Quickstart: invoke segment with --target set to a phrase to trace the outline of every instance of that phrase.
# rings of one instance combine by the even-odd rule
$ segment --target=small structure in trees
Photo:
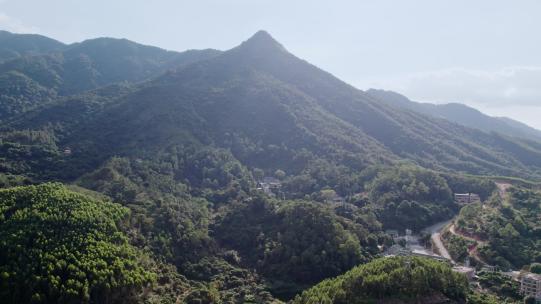
[[[479,195],[474,193],[455,193],[454,196],[455,202],[460,205],[465,205],[481,201]]]
[[[257,190],[263,191],[265,193],[274,197],[281,188],[281,182],[277,179],[273,177],[265,177],[260,181],[258,182],[257,186]]]

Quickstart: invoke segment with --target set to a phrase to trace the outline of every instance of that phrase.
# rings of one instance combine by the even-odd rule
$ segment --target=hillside
[[[57,146],[69,146],[79,155],[77,162],[92,161],[82,166],[91,167],[114,155],[141,156],[165,150],[172,145],[209,145],[230,149],[234,156],[247,166],[261,168],[272,172],[277,169],[285,169],[295,175],[301,173],[311,161],[320,159],[355,170],[377,163],[387,163],[400,159],[406,159],[431,169],[487,175],[502,175],[539,178],[541,169],[541,144],[468,128],[443,120],[404,110],[398,110],[346,84],[329,74],[289,53],[267,33],[259,32],[241,45],[218,56],[190,64],[119,94],[113,89],[98,102],[90,102],[87,94],[61,100],[7,124],[10,128],[41,130],[52,124]],[[58,111],[70,115],[57,115]]]
[[[402,304],[413,303],[464,303],[469,290],[466,278],[459,274],[452,271],[450,266],[430,259],[401,257],[383,258],[354,268],[341,276],[323,281],[295,298],[291,303],[296,304],[318,304],[349,303],[353,304],[384,303],[398,303]]]
[[[538,261],[541,257],[541,245],[538,240],[541,233],[541,227],[538,222],[541,205],[541,193],[527,189],[514,187],[510,189],[505,198],[493,197],[488,205],[482,207],[477,204],[471,205],[462,209],[456,223],[456,229],[465,235],[474,237],[477,241],[479,257],[489,264],[497,265],[503,269],[519,269]]]
[[[441,104],[421,103],[409,100],[408,98],[395,92],[382,90],[370,89],[366,92],[375,98],[397,107],[414,111],[435,117],[439,117],[468,127],[482,130],[488,132],[497,132],[505,135],[524,138],[532,140],[541,141],[541,131],[509,118],[488,116],[477,110],[463,104],[457,103]]]
[[[43,44],[44,37],[33,35],[21,35],[7,33],[3,34],[15,40],[23,40],[31,46],[38,45],[27,52],[23,52],[21,56],[0,63],[0,120],[29,110],[36,106],[48,103],[61,97],[82,92],[111,84],[123,82],[135,83],[158,76],[167,70],[171,69],[215,56],[220,52],[213,50],[192,50],[180,53],[169,51],[154,47],[142,45],[125,39],[99,38],[69,45],[62,45],[62,48],[46,47],[37,47]],[[13,44],[7,43],[6,47]]]
[[[155,280],[155,274],[142,268],[142,252],[129,244],[125,233],[121,230],[122,224],[128,216],[128,209],[109,202],[101,202],[70,191],[57,184],[43,184],[45,185],[21,187],[0,190],[0,294],[4,303],[57,302],[117,302],[121,299],[129,302],[142,287]]]
[[[144,269],[155,274],[156,281],[142,293],[130,295],[142,303],[280,303],[331,277],[339,276],[357,265],[371,261],[394,242],[385,229],[420,229],[452,216],[459,209],[452,197],[453,192],[476,192],[485,200],[496,189],[492,179],[461,174],[503,175],[536,179],[541,177],[541,144],[469,128],[441,119],[387,105],[293,55],[263,30],[238,46],[225,52],[172,53],[123,40],[97,39],[69,46],[60,53],[22,57],[5,62],[4,84],[18,88],[29,86],[39,98],[9,115],[0,123],[0,184],[4,187],[58,181],[99,199],[83,199],[128,212],[116,229],[131,245],[145,254],[139,256]],[[413,261],[422,274],[435,269],[452,280],[442,288],[439,275],[431,276],[436,285],[422,280],[403,283],[409,275],[400,259],[385,266],[380,261],[351,271],[353,278],[359,272],[375,278],[385,277],[381,270],[397,269],[392,281],[408,285],[401,293],[374,294],[368,289],[358,290],[371,297],[403,296],[408,300],[427,295],[462,301],[466,295],[462,278],[450,273],[447,266],[422,260]],[[272,194],[256,188],[264,178],[275,177],[279,184]],[[77,211],[79,204],[67,204],[57,213]],[[12,99],[20,91],[0,90]],[[77,65],[77,58],[85,58],[87,65]],[[23,200],[40,202],[40,195]],[[85,270],[78,273],[81,278],[93,272]],[[10,193],[34,188],[4,190]],[[14,106],[4,99],[2,107]],[[107,197],[116,203],[101,202]]]
[[[0,62],[19,57],[29,55],[35,55],[57,51],[64,49],[66,45],[58,41],[44,36],[33,34],[16,34],[1,30],[0,31]]]
[[[525,137],[526,136],[530,135],[530,138],[533,138],[537,140],[541,139],[541,131],[540,131],[529,126],[528,125],[518,121],[505,117],[496,117],[501,121],[502,121],[508,125],[515,130],[522,131]]]

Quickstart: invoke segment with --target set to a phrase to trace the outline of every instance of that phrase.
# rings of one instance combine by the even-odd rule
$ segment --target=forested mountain
[[[38,186],[31,186],[0,190],[0,291],[1,300],[12,303],[47,302],[52,303],[57,302],[72,303],[84,301],[103,302],[110,298],[131,302],[143,287],[155,280],[154,274],[142,267],[143,253],[128,243],[128,239],[121,229],[122,224],[129,215],[128,209],[112,203],[98,201],[86,196],[69,191],[58,184],[46,184]]]
[[[468,281],[462,276],[453,272],[449,266],[429,259],[406,257],[376,259],[370,263],[354,268],[348,272],[336,278],[326,280],[297,296],[292,303],[297,304],[336,304],[340,303],[357,304],[380,303],[399,303],[403,304],[414,303],[464,303],[468,294]]]
[[[0,224],[23,232],[9,237],[18,242],[2,245],[16,253],[23,236],[34,236],[43,227],[48,233],[68,222],[62,215],[74,211],[85,224],[90,216],[109,223],[105,232],[96,227],[103,243],[124,246],[112,265],[100,263],[108,275],[119,265],[127,265],[138,274],[133,280],[114,279],[135,301],[153,303],[282,303],[326,278],[338,276],[355,266],[372,260],[394,242],[384,229],[419,229],[451,217],[460,208],[453,200],[452,192],[476,192],[485,200],[496,188],[491,178],[465,175],[502,175],[541,179],[541,144],[465,127],[449,121],[390,106],[287,52],[285,48],[263,30],[238,46],[225,52],[211,51],[169,52],[123,40],[101,38],[67,46],[60,52],[15,58],[1,64],[0,108],[6,109],[0,128],[0,186],[8,187],[57,181],[70,185],[70,192],[59,185],[17,187],[0,193],[0,203],[24,207],[31,211],[6,210]],[[20,289],[20,279],[10,274],[24,268],[39,283],[36,302],[52,303],[49,287],[60,281],[54,276],[43,277],[42,270],[60,257],[36,253],[35,266],[6,258],[0,261],[0,270],[10,268],[7,276],[0,272],[0,286],[7,296],[27,302],[32,295],[9,292]],[[415,292],[442,294],[458,301],[465,299],[462,277],[452,276],[448,287],[414,282],[411,287],[389,295],[411,299]],[[69,296],[87,303],[93,298],[90,278],[94,269],[76,271],[75,288],[68,289]],[[377,270],[394,268],[397,274],[405,272],[403,262],[393,262],[380,267],[378,263],[351,272],[352,279],[366,271],[377,279]],[[420,273],[436,270],[448,275],[447,266],[416,260]],[[274,177],[280,186],[271,194],[258,189],[258,182]],[[67,245],[55,239],[69,253],[94,244],[73,242]],[[13,224],[14,215],[38,215],[21,217],[28,229]],[[122,302],[113,290],[103,303]],[[77,241],[84,241],[88,230],[77,231]],[[46,202],[54,202],[59,209],[48,209]],[[75,260],[86,260],[85,254],[75,255]],[[116,237],[102,236],[109,231]],[[96,297],[102,299],[100,286]]]
[[[496,118],[510,126],[515,130],[521,131],[525,135],[522,137],[530,136],[530,138],[533,138],[539,140],[541,139],[541,131],[533,128],[528,125],[518,121],[505,117],[496,117]],[[520,136],[517,132],[516,136]]]
[[[143,81],[159,75],[167,70],[215,56],[220,52],[215,50],[187,51],[182,53],[164,50],[156,47],[142,45],[125,39],[99,38],[56,48],[38,47],[42,45],[44,37],[11,34],[7,33],[9,37],[13,36],[12,40],[23,40],[31,46],[36,46],[30,51],[21,53],[17,58],[0,63],[0,120],[16,114],[22,113],[38,105],[50,102],[61,97],[120,82],[128,82],[133,83]],[[12,46],[17,49],[17,44],[6,41],[6,47]]]
[[[382,90],[370,89],[366,93],[380,100],[397,107],[411,110],[428,115],[445,119],[468,127],[482,130],[488,132],[496,132],[510,136],[519,137],[526,139],[541,141],[541,131],[509,118],[501,117],[493,117],[486,115],[475,109],[460,103],[439,104],[421,103],[409,100],[408,98],[395,92]]]
[[[356,170],[371,164],[407,159],[427,168],[482,174],[521,176],[531,178],[539,177],[541,168],[541,143],[509,137],[495,133],[490,134],[410,111],[398,110],[346,84],[329,74],[289,53],[266,32],[259,32],[241,45],[218,56],[190,64],[126,91],[119,91],[112,88],[92,94],[101,96],[99,101],[85,94],[64,99],[12,121],[8,127],[19,129],[48,130],[58,139],[56,145],[69,146],[79,155],[77,162],[91,160],[97,164],[114,155],[140,155],[165,149],[173,143],[210,145],[230,149],[234,156],[246,165],[271,170],[287,168],[293,175],[302,172],[310,161],[321,159]]]
[[[58,41],[44,36],[33,34],[16,34],[1,30],[0,31],[0,62],[22,56],[39,54],[62,50],[66,45]]]

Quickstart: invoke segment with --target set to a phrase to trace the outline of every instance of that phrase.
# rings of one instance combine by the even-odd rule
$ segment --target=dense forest
[[[411,303],[418,303],[431,302],[430,298],[438,299],[443,302],[441,298],[450,300],[454,303],[465,301],[469,291],[468,283],[465,277],[453,272],[449,265],[428,259],[410,257],[412,258],[382,258],[354,268],[341,276],[323,281],[295,298],[292,304],[317,304],[348,303],[352,304],[375,303],[382,300],[395,298]]]
[[[481,293],[471,287],[463,275],[453,272],[449,264],[424,258],[414,257],[393,257],[376,259],[366,264],[355,267],[346,273],[335,278],[327,279],[298,295],[292,300],[291,304],[353,304],[390,303],[460,303],[483,304],[498,304],[502,303],[515,304],[523,303],[522,297],[519,293],[518,283],[498,273],[490,272],[479,272],[479,282],[485,292]]]
[[[212,50],[171,52],[121,39],[101,38],[67,45],[39,36],[0,34],[0,100],[0,294],[7,303],[276,303],[370,303],[381,299],[413,301],[429,298],[483,304],[496,303],[502,298],[516,299],[516,288],[506,281],[486,275],[483,288],[505,290],[504,294],[478,295],[447,264],[419,258],[381,259],[382,252],[395,243],[386,229],[418,231],[459,214],[456,228],[487,241],[478,251],[483,260],[505,267],[540,269],[538,216],[541,199],[536,191],[516,187],[502,200],[497,195],[494,175],[537,180],[541,175],[541,142],[473,129],[444,120],[389,106],[291,54],[266,32],[259,32],[239,46],[224,52]],[[453,193],[478,193],[486,207],[476,204],[462,208],[454,202]],[[452,239],[452,255],[464,260],[464,248],[470,244]],[[274,185],[268,192],[264,185],[267,180]]]
[[[6,134],[6,145],[26,145],[11,136],[12,132],[45,132],[53,141],[60,153],[69,146],[73,157],[55,160],[50,146],[33,160],[38,162],[57,161],[64,167],[53,177],[70,181],[107,161],[112,156],[128,156],[141,157],[167,151],[173,145],[196,145],[227,149],[242,163],[251,168],[259,168],[268,174],[279,169],[296,176],[315,170],[314,166],[326,163],[345,173],[359,171],[373,164],[389,164],[403,159],[431,169],[485,175],[510,175],[532,178],[538,177],[541,169],[541,144],[494,133],[487,133],[414,112],[393,108],[350,86],[289,53],[266,32],[259,32],[239,46],[226,52],[195,56],[182,53],[174,55],[186,58],[184,63],[175,64],[160,58],[173,55],[163,51],[132,44],[126,41],[90,41],[68,47],[65,52],[92,54],[96,59],[88,64],[92,69],[113,66],[115,70],[98,70],[103,80],[95,81],[97,90],[85,91],[93,88],[61,89],[65,82],[63,76],[49,66],[47,59],[41,59],[39,69],[18,62],[32,59],[24,56],[1,63],[6,72],[23,76],[37,82],[59,78],[58,84],[37,83],[40,94],[52,102],[36,101],[39,106],[33,106],[20,94],[21,88],[1,90],[7,98],[14,101],[0,103],[6,105],[22,104],[21,115],[11,115],[0,127]],[[144,63],[163,62],[163,69],[175,66],[156,78],[135,69]],[[126,56],[139,58],[142,63],[130,68],[100,62],[102,56],[122,62]],[[112,47],[119,56],[98,55]],[[18,81],[5,80],[7,85],[15,85]],[[132,83],[150,77],[149,81],[137,84]],[[115,48],[118,43],[126,48]]]
[[[142,252],[129,244],[128,238],[120,226],[127,220],[129,210],[116,204],[96,200],[70,191],[57,184],[44,184],[39,186],[17,187],[0,191],[0,294],[3,299],[11,303],[44,302],[50,303],[61,302],[67,303],[82,302],[107,302],[134,299],[143,287],[155,280],[155,275],[143,267],[145,257]]]
[[[4,120],[14,115],[20,114],[70,95],[121,82],[132,83],[155,77],[173,67],[178,67],[215,56],[220,52],[215,50],[188,51],[181,53],[168,51],[154,47],[142,45],[124,39],[102,38],[94,39],[69,45],[65,45],[55,41],[35,41],[35,46],[28,45],[23,40],[33,40],[25,35],[9,35],[0,33],[0,42],[4,36],[6,46],[11,46],[13,54],[10,60],[0,61],[0,120]],[[0,60],[2,57],[2,52],[0,48]],[[11,40],[18,40],[19,44]],[[45,52],[39,50],[51,50]]]

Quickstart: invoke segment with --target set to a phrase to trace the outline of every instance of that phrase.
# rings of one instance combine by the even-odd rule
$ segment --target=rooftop
[[[537,281],[541,281],[541,276],[540,274],[530,273],[525,273],[523,276],[523,278],[525,278]]]
[[[475,268],[463,266],[456,266],[452,268],[454,269],[453,270],[457,271],[458,272],[468,272],[475,271]]]

